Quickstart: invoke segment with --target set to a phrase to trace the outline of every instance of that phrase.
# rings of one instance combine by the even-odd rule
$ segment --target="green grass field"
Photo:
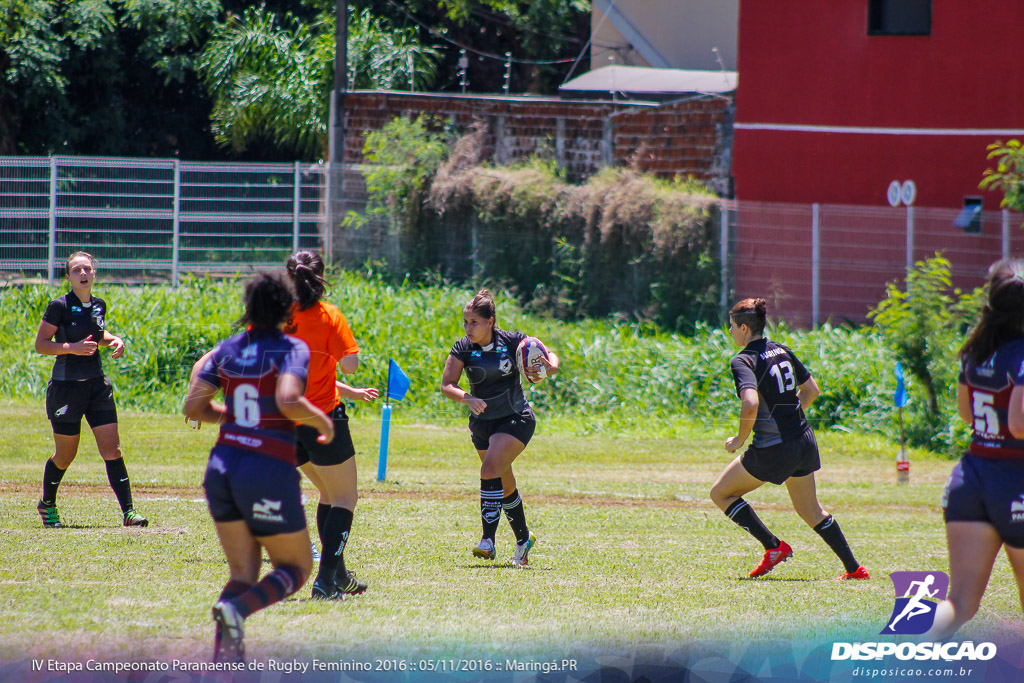
[[[511,567],[512,533],[502,521],[498,561],[477,561],[469,552],[479,536],[478,463],[461,419],[441,424],[405,424],[397,406],[387,482],[377,483],[378,408],[361,411],[354,425],[362,496],[345,559],[371,586],[364,595],[334,604],[310,601],[308,589],[247,621],[249,659],[355,656],[540,656],[671,648],[709,642],[754,643],[773,640],[875,640],[893,606],[893,587],[886,574],[899,570],[946,570],[947,562],[939,499],[951,462],[915,450],[910,485],[895,484],[894,446],[879,437],[832,433],[821,435],[824,469],[819,475],[819,497],[841,523],[860,562],[871,571],[872,581],[835,583],[841,565],[821,540],[792,512],[784,488],[769,485],[747,496],[770,527],[793,546],[796,556],[763,581],[744,578],[760,558],[760,547],[716,509],[707,496],[715,476],[731,457],[721,446],[732,424],[695,426],[677,439],[565,435],[542,415],[537,436],[515,466],[528,517],[539,539],[528,570]],[[66,529],[43,530],[34,508],[52,439],[40,405],[29,403],[0,403],[2,469],[0,473],[0,661],[34,658],[207,659],[213,638],[209,609],[228,575],[199,487],[214,430],[191,431],[176,416],[121,411],[121,434],[138,508],[152,520],[150,528],[125,530],[90,435],[84,436],[79,456],[65,478],[58,501]],[[979,615],[961,632],[964,639],[1024,636],[1016,587],[1005,558],[1000,557]]]

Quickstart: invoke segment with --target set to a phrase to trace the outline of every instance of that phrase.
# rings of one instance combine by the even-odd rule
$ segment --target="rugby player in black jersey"
[[[470,410],[469,424],[473,443],[480,457],[482,539],[472,552],[474,556],[492,560],[496,557],[495,534],[503,508],[516,537],[512,563],[517,566],[527,566],[529,553],[537,538],[528,528],[512,465],[531,439],[536,423],[534,414],[524,394],[515,358],[518,346],[527,336],[523,333],[505,331],[497,327],[494,302],[489,292],[485,289],[478,292],[463,310],[463,322],[466,335],[453,345],[444,367],[441,390],[446,397],[466,404]],[[548,375],[558,372],[559,359],[551,350],[542,361]],[[458,385],[464,371],[470,384],[470,392],[465,391]],[[527,368],[528,376],[536,382],[540,379],[540,369]]]
[[[977,612],[1000,547],[1004,548],[1014,573],[1024,608],[1024,260],[996,262],[989,271],[988,297],[978,324],[961,350],[961,366],[957,392],[959,416],[973,427],[973,439],[966,453],[952,471],[942,498],[949,556],[950,578],[948,597],[937,606],[932,627],[922,640],[942,640],[950,637]]]
[[[761,577],[793,555],[791,547],[768,530],[742,496],[767,482],[786,485],[796,512],[829,546],[844,564],[844,572],[838,579],[868,579],[868,573],[855,559],[837,522],[821,506],[816,496],[814,472],[820,469],[820,459],[813,432],[803,413],[820,393],[815,380],[789,349],[762,336],[767,321],[765,299],[744,299],[730,310],[730,332],[734,343],[743,349],[731,360],[731,369],[742,405],[738,434],[726,440],[725,449],[731,453],[737,451],[753,431],[753,443],[742,455],[733,460],[719,476],[711,490],[711,499],[730,519],[761,542],[765,549],[762,561],[750,574],[751,578]]]
[[[124,354],[124,341],[105,329],[106,303],[91,294],[96,272],[94,258],[86,252],[75,252],[67,259],[65,271],[72,290],[48,304],[34,340],[37,353],[56,356],[46,395],[46,411],[52,426],[56,452],[45,463],[42,498],[36,506],[45,528],[61,527],[56,500],[57,490],[64,474],[77,455],[83,415],[93,431],[99,452],[105,463],[108,480],[121,507],[124,526],[148,527],[148,521],[134,509],[129,478],[120,449],[116,410],[111,383],[102,371],[98,347],[111,347],[113,359]]]

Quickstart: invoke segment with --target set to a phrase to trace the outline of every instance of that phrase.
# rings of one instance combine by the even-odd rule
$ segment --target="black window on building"
[[[931,29],[931,0],[869,0],[868,13],[868,35],[930,35]]]

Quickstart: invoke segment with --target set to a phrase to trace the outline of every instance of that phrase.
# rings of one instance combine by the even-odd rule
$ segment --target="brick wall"
[[[396,116],[427,114],[447,118],[458,127],[467,128],[478,117],[489,124],[488,152],[495,161],[504,162],[523,158],[540,150],[551,150],[572,179],[580,180],[609,164],[632,164],[663,177],[691,176],[708,183],[723,196],[731,195],[732,100],[721,97],[703,97],[657,106],[646,103],[603,102],[514,97],[456,95],[378,91],[357,91],[346,95],[346,162],[361,163],[365,132],[378,129]]]

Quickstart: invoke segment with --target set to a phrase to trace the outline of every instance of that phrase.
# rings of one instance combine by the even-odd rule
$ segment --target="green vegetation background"
[[[558,321],[522,311],[511,294],[497,293],[498,325],[540,337],[561,356],[564,371],[529,394],[546,424],[575,433],[679,435],[694,427],[732,429],[738,405],[727,363],[736,350],[724,329],[699,324],[692,335],[669,334],[651,326],[602,320]],[[114,362],[103,349],[105,370],[115,383],[120,408],[172,413],[179,410],[191,365],[202,353],[233,332],[242,308],[240,282],[192,278],[177,288],[161,286],[132,287],[104,285],[101,274],[95,293],[109,303],[108,329],[126,339],[127,355]],[[474,291],[469,287],[393,284],[373,273],[333,272],[327,299],[344,311],[360,346],[363,364],[352,383],[384,389],[388,357],[394,358],[412,378],[412,390],[393,416],[397,421],[454,424],[465,418],[461,407],[443,398],[438,390],[441,371],[450,346],[462,335],[461,310]],[[900,428],[893,404],[895,354],[874,327],[857,329],[826,325],[812,331],[793,331],[781,326],[769,329],[769,336],[790,346],[816,377],[823,391],[808,416],[817,429],[881,434],[896,442]],[[6,398],[42,400],[53,359],[34,352],[33,337],[48,302],[65,291],[63,287],[30,286],[0,288],[0,385]],[[920,433],[918,441],[936,451],[954,454],[965,436],[951,399],[940,404],[941,430]],[[906,425],[934,425],[923,389],[908,375],[911,404],[903,410]],[[948,385],[939,390],[945,396],[954,395],[955,367],[938,379]],[[361,404],[354,411],[379,411],[377,406]]]

